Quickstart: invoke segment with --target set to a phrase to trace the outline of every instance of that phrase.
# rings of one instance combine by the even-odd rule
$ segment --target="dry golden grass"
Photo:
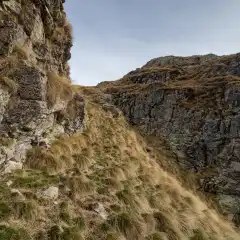
[[[56,27],[54,30],[53,34],[51,38],[52,41],[56,41],[56,42],[60,43],[64,41],[67,41],[72,42],[72,38],[73,30],[71,23],[68,22],[66,18],[64,21],[64,25],[61,27]]]
[[[17,92],[18,86],[14,81],[6,77],[0,77],[0,85],[1,85],[7,88],[8,90],[11,94],[15,94]]]
[[[18,63],[22,61],[23,60],[29,60],[30,54],[30,48],[24,45],[21,45],[17,44],[13,47],[13,51],[12,54],[3,58],[0,58],[0,76],[5,77],[9,76],[17,67]]]
[[[5,77],[9,75],[16,66],[18,62],[18,57],[16,55],[12,55],[4,58],[0,58],[0,76],[5,76]]]
[[[17,58],[20,59],[28,60],[30,56],[30,51],[29,47],[23,45],[17,44],[16,44],[13,49],[13,54],[15,54],[19,57]]]
[[[29,217],[32,221],[25,219],[20,221],[20,215],[14,223],[10,221],[10,226],[23,227],[34,235],[41,230],[47,232],[54,223],[63,228],[64,235],[58,231],[56,227],[51,230],[54,239],[61,239],[65,234],[70,239],[145,240],[157,240],[161,239],[172,240],[238,240],[239,236],[230,223],[224,220],[215,210],[211,209],[195,194],[183,187],[181,183],[170,174],[162,169],[158,164],[165,155],[153,154],[154,148],[149,152],[149,147],[145,140],[130,128],[123,116],[113,117],[111,113],[104,111],[100,105],[87,101],[86,110],[86,125],[83,133],[70,136],[63,136],[53,142],[49,149],[33,149],[29,153],[26,165],[35,174],[30,182],[35,182],[35,189],[29,181],[29,174],[17,178],[16,186],[22,186],[21,191],[31,184],[30,190],[33,196],[37,189],[41,189],[42,183],[46,182],[46,186],[56,185],[57,176],[62,176],[62,189],[60,190],[58,202],[67,202],[67,208],[52,201],[37,202],[37,209],[41,209],[40,217],[45,220],[39,226],[33,211]],[[102,206],[103,210],[97,211],[98,204]],[[34,180],[41,178],[41,182]],[[51,178],[49,174],[54,174]],[[43,240],[48,239],[43,236]]]
[[[70,22],[66,19],[65,18],[64,26],[65,27],[63,27],[65,32],[68,37],[72,39],[73,32],[73,28]]]
[[[57,27],[57,29],[56,27],[52,36],[52,40],[55,41],[59,42],[66,38],[66,34],[65,33],[64,28],[61,27]]]
[[[48,79],[47,84],[47,99],[50,106],[52,106],[58,102],[61,101],[66,101],[71,99],[73,94],[73,91],[71,87],[71,80],[65,77],[60,76],[53,72],[49,72],[47,75]]]

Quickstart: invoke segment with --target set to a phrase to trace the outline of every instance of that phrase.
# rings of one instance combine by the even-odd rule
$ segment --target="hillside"
[[[164,141],[175,155],[177,164],[184,170],[190,171],[195,174],[203,191],[208,195],[217,200],[223,211],[238,225],[239,221],[239,206],[240,202],[239,181],[240,166],[239,159],[239,131],[240,127],[239,123],[240,75],[240,54],[225,56],[218,56],[210,54],[205,56],[177,57],[171,56],[154,59],[141,68],[131,72],[118,81],[99,84],[99,89],[112,95],[114,104],[120,108],[131,123],[137,126],[140,132],[150,136],[155,136],[156,141]]]
[[[149,100],[159,99],[154,90],[171,91],[178,86],[181,90],[188,86],[188,79],[182,79],[182,83],[171,81],[188,69],[189,61],[182,58],[162,58],[151,61],[141,69],[132,72],[119,81],[101,84],[97,87],[84,87],[72,85],[69,75],[68,61],[71,56],[70,51],[72,44],[72,29],[64,11],[63,0],[2,0],[0,4],[0,224],[0,240],[185,240],[239,240],[239,235],[237,212],[233,215],[234,225],[230,214],[223,216],[216,210],[215,203],[207,195],[199,193],[196,177],[178,165],[183,160],[190,163],[188,156],[180,158],[173,147],[185,142],[176,133],[174,145],[168,143],[166,136],[171,135],[159,126],[166,126],[161,122],[150,121],[151,125],[146,125],[147,121],[140,122],[144,116],[145,108],[154,109],[162,105],[166,111],[171,111],[171,100],[154,105],[144,97],[149,95]],[[231,72],[231,82],[228,75],[222,80],[234,88],[234,94],[230,91],[228,95],[231,102],[238,103],[232,96],[237,96],[237,85],[238,75]],[[219,58],[209,54],[203,61],[214,61]],[[193,70],[197,75],[203,73],[193,64]],[[131,111],[127,111],[132,101],[137,103]],[[238,54],[225,59],[238,59]],[[149,75],[154,76],[154,80],[146,81]],[[169,63],[183,66],[169,67]],[[202,100],[192,105],[202,104]],[[219,82],[215,79],[210,85]],[[169,81],[169,86],[162,85]],[[120,107],[122,111],[112,104]]]
[[[10,236],[20,239],[68,239],[168,239],[172,240],[179,239],[238,239],[238,235],[229,224],[214,211],[208,208],[196,195],[185,189],[173,176],[162,170],[158,163],[169,156],[156,154],[154,149],[150,150],[146,142],[132,130],[121,114],[117,114],[111,110],[105,110],[99,105],[87,101],[86,108],[86,126],[82,134],[76,134],[69,136],[61,136],[51,143],[48,149],[36,147],[29,151],[23,169],[1,176],[1,218],[2,222],[0,234],[1,239],[12,239]]]

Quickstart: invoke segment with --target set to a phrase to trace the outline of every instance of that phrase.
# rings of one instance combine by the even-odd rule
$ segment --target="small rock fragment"
[[[58,198],[59,190],[59,188],[57,187],[52,186],[50,187],[44,191],[42,193],[42,197],[49,199],[53,199],[54,200]]]

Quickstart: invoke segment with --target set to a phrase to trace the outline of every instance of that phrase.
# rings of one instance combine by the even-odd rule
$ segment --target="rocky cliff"
[[[67,22],[62,0],[26,0],[22,1],[10,0],[1,0],[0,3],[0,141],[1,145],[0,152],[0,162],[2,171],[8,172],[15,168],[21,168],[25,157],[26,150],[37,145],[47,145],[57,135],[65,133],[71,133],[81,129],[84,116],[84,105],[83,98],[77,95],[70,86],[69,73],[69,68],[67,62],[70,58],[70,49],[72,45],[72,32],[71,25]]]
[[[167,144],[177,157],[177,163],[186,170],[196,173],[203,191],[211,193],[215,196],[226,212],[233,214],[235,220],[239,222],[240,190],[240,78],[240,54],[225,56],[218,56],[211,54],[204,56],[180,57],[169,56],[153,59],[144,66],[131,72],[118,81],[100,84],[99,88],[108,93],[112,94],[114,103],[122,110],[132,124],[137,125],[141,132],[156,136]]]

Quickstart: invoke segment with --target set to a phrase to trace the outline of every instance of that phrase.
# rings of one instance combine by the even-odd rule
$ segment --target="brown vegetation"
[[[73,91],[71,87],[71,80],[68,79],[68,78],[60,76],[53,72],[49,72],[47,75],[48,79],[47,84],[47,97],[48,103],[49,103],[51,107],[59,101],[66,101],[71,99],[72,97]]]
[[[123,116],[113,117],[111,112],[105,112],[100,105],[87,102],[87,125],[83,133],[70,136],[63,136],[53,142],[49,149],[42,149],[36,148],[30,151],[25,166],[32,169],[29,173],[13,176],[15,186],[22,186],[21,191],[26,192],[26,196],[33,196],[37,191],[45,186],[61,184],[60,193],[57,206],[51,201],[37,201],[36,209],[41,209],[37,217],[43,218],[45,222],[40,229],[49,232],[54,236],[65,239],[137,239],[167,239],[172,240],[189,239],[201,239],[205,240],[214,239],[223,240],[227,239],[237,240],[239,236],[228,222],[223,219],[213,210],[208,208],[206,204],[190,191],[186,190],[176,179],[162,169],[159,164],[167,155],[154,154],[154,149],[148,152],[149,147],[143,138],[136,134],[128,125]],[[27,221],[27,225],[23,225],[33,234],[39,232],[40,226],[35,225],[35,219],[31,222]],[[54,228],[49,229],[52,219],[58,219]],[[15,227],[21,227],[23,222],[15,221]],[[68,201],[67,208],[59,203]],[[34,211],[29,218],[34,219]],[[103,210],[97,210],[100,205]],[[70,238],[70,236],[77,236],[77,238]],[[80,215],[79,224],[77,220]],[[59,227],[64,229],[59,231]]]

